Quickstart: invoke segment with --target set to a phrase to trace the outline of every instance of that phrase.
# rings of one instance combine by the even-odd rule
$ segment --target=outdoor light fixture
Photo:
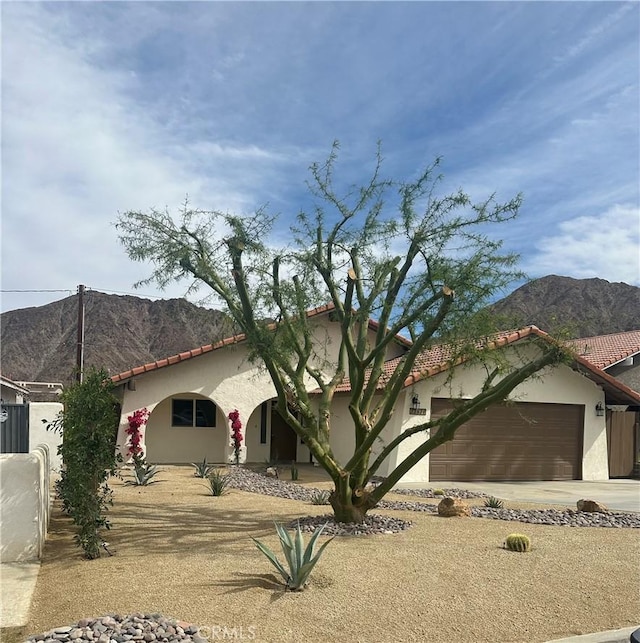
[[[603,416],[605,411],[605,410],[601,402],[598,402],[596,406],[595,405],[595,410],[596,416]]]
[[[413,415],[426,415],[426,409],[421,408],[420,403],[419,396],[414,393],[411,400],[411,406],[408,412]]]

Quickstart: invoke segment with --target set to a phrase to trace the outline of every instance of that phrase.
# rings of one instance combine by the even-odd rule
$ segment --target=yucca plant
[[[225,494],[232,478],[229,474],[224,474],[219,470],[212,470],[207,478],[208,486],[210,492],[212,496],[221,496]]]
[[[134,466],[132,479],[125,481],[125,485],[142,486],[147,486],[158,481],[152,479],[160,472],[156,465],[149,465],[143,457],[138,456],[134,456],[133,461]]]
[[[317,553],[315,553],[315,546],[327,523],[315,529],[306,548],[299,522],[293,536],[281,525],[274,523],[289,570],[287,571],[277,558],[273,551],[261,542],[254,538],[253,539],[258,548],[276,568],[285,581],[285,588],[292,591],[302,591],[308,583],[308,577],[318,561],[324,550],[331,541],[333,537],[320,546]]]
[[[329,500],[330,492],[325,490],[316,490],[312,495],[310,500],[311,504],[318,505],[329,505]]]
[[[495,497],[491,496],[489,498],[485,499],[484,504],[485,507],[497,509],[502,509],[504,506],[503,501]]]
[[[201,463],[191,463],[195,470],[194,476],[201,478],[207,478],[215,468],[213,464],[208,464],[205,457]]]

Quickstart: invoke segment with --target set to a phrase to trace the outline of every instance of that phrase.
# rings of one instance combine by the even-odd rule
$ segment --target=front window
[[[172,427],[216,427],[216,406],[211,400],[203,399],[176,399],[172,399]]]

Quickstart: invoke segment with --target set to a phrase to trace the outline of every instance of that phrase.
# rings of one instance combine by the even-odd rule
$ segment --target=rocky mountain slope
[[[551,275],[527,283],[491,307],[494,312],[505,317],[502,327],[519,327],[532,324],[552,334],[563,332],[573,338],[586,337],[640,329],[640,288],[623,283],[612,283],[598,278],[580,279]]]
[[[90,290],[85,292],[85,366],[103,367],[114,374],[133,367],[216,341],[233,333],[233,325],[222,312],[198,307],[182,299],[159,300],[155,301],[129,296],[110,295]],[[75,367],[77,336],[77,295],[43,306],[9,311],[1,315],[1,365],[3,375],[15,380],[68,382],[72,380]]]
[[[233,324],[222,312],[198,307],[182,299],[152,301],[130,296],[107,295],[93,290],[85,293],[85,366],[106,367],[112,374],[212,342],[233,334]],[[548,276],[526,284],[492,306],[493,311],[502,317],[501,328],[516,327],[532,324],[552,333],[565,328],[575,338],[640,329],[640,288],[621,283],[610,283],[601,279],[578,280],[566,277]],[[76,350],[77,297],[73,296],[44,306],[10,311],[1,315],[1,366],[3,375],[15,380],[69,382],[73,379]]]

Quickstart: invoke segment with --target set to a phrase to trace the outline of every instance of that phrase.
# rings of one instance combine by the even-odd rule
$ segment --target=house
[[[541,480],[564,479],[607,480],[609,471],[605,405],[640,406],[640,395],[578,354],[572,364],[552,367],[516,388],[507,404],[494,406],[459,428],[454,441],[440,446],[412,468],[402,481],[421,482],[441,480]],[[120,396],[122,414],[118,437],[119,448],[126,452],[128,415],[142,407],[151,411],[143,438],[148,461],[156,463],[187,463],[199,461],[225,462],[230,456],[228,412],[238,409],[246,437],[242,456],[247,462],[284,461],[311,462],[310,452],[274,409],[275,390],[266,372],[248,359],[248,349],[242,334],[129,370],[112,377]],[[414,373],[406,380],[394,413],[381,437],[386,443],[406,429],[445,412],[459,398],[470,398],[479,392],[486,373],[481,365],[460,364],[449,370],[445,347],[437,346],[421,354]],[[338,461],[346,462],[354,447],[348,407],[348,382],[344,384],[333,400],[331,444]],[[516,361],[539,350],[531,340],[541,338],[552,341],[547,334],[533,326],[494,337],[493,346],[504,350],[507,358]],[[340,343],[340,333],[329,305],[308,312],[318,346],[328,353],[322,359],[331,360]],[[386,475],[425,437],[420,432],[396,448],[380,475]],[[388,352],[386,369],[392,369],[410,343],[399,336]],[[371,340],[377,324],[370,322]]]
[[[640,391],[640,330],[630,331],[578,339],[571,343],[579,355],[612,377],[635,391]],[[637,411],[637,407],[620,404],[607,404],[606,419],[609,454],[610,477],[619,477],[640,476],[637,464],[640,460],[640,415]]]
[[[2,404],[23,404],[30,394],[27,388],[12,380],[4,376],[0,375],[0,397],[2,401]]]
[[[63,406],[59,401],[39,401],[47,398],[43,392],[47,393],[51,399],[57,400],[62,387],[61,383],[17,382],[0,375],[2,406],[1,414],[2,424],[0,439],[0,452],[5,453],[25,453],[37,445],[46,444],[49,449],[48,461],[52,470],[60,469],[62,462],[57,448],[61,443],[61,435],[47,430],[47,424],[53,421],[62,410]]]

